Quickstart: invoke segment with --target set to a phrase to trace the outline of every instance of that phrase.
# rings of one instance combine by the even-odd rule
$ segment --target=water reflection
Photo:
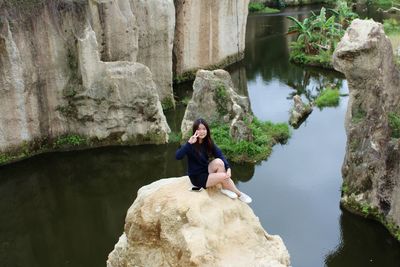
[[[351,214],[343,209],[340,217],[341,235],[341,241],[336,250],[328,254],[325,261],[326,266],[331,267],[358,266],[395,267],[399,266],[400,250],[400,244],[388,235],[387,230],[377,222],[365,219],[361,217]],[[392,251],[392,253],[387,253],[388,251]]]
[[[180,176],[186,172],[184,162],[174,160],[175,145],[160,146],[118,147],[72,152],[46,154],[8,166],[3,166],[0,170],[0,213],[3,218],[0,222],[0,261],[2,266],[38,266],[42,267],[61,266],[104,266],[108,254],[122,232],[126,211],[135,198],[137,190],[142,186],[162,177]]]

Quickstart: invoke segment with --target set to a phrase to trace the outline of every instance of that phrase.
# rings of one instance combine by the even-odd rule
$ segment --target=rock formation
[[[173,53],[175,58],[175,75],[181,76],[188,72],[194,71],[200,68],[209,68],[216,65],[223,67],[242,59],[244,55],[246,26],[249,0],[221,0],[217,1],[213,0],[175,0],[176,16],[176,27]]]
[[[193,93],[192,98],[189,102],[182,121],[181,130],[183,138],[191,135],[191,128],[194,121],[199,118],[203,118],[209,123],[226,123],[230,125],[231,136],[236,140],[248,140],[252,138],[252,134],[245,121],[249,123],[254,119],[251,113],[249,98],[238,95],[233,88],[233,84],[230,76],[227,71],[219,69],[214,71],[199,70],[196,75],[196,78],[193,84]]]
[[[69,134],[78,134],[90,139],[94,138],[98,142],[117,143],[126,141],[132,143],[163,143],[167,141],[169,128],[161,108],[157,88],[153,80],[153,75],[145,65],[136,62],[138,58],[147,61],[145,52],[140,58],[138,54],[149,49],[143,40],[138,44],[139,35],[148,42],[165,42],[161,45],[154,44],[154,49],[163,54],[172,55],[172,45],[174,16],[169,23],[159,41],[155,40],[153,36],[158,34],[150,26],[146,34],[143,24],[139,26],[130,0],[108,1],[39,1],[31,3],[30,11],[16,1],[2,4],[0,30],[0,89],[2,93],[0,97],[1,108],[0,125],[0,152],[14,151],[25,144],[45,139],[50,140]],[[163,88],[172,98],[172,72],[167,70],[153,70],[159,84],[169,84],[169,88]],[[174,14],[172,0],[161,5],[154,4],[155,0],[147,3],[152,10],[146,14]],[[172,66],[172,57],[164,56],[165,60],[158,60],[168,66]],[[169,75],[168,80],[163,73],[167,71]]]
[[[400,233],[396,227],[400,226],[400,151],[399,147],[400,127],[400,82],[399,73],[394,64],[391,43],[384,33],[382,25],[371,20],[364,21],[357,19],[352,22],[334,53],[334,65],[335,69],[344,73],[348,81],[350,93],[345,125],[347,137],[346,153],[342,170],[344,182],[342,204],[349,209],[356,210],[382,221],[400,239]]]
[[[312,111],[312,109],[311,105],[304,104],[300,96],[296,94],[293,98],[294,102],[293,108],[292,108],[290,113],[289,124],[293,126],[294,128],[298,128],[301,124],[308,116]]]
[[[95,144],[124,143],[162,143],[167,141],[169,129],[159,103],[166,108],[174,106],[172,87],[173,44],[181,55],[175,58],[175,65],[193,68],[225,61],[232,55],[243,52],[247,9],[247,1],[185,1],[161,0],[38,0],[28,2],[0,0],[0,163],[11,154],[15,159],[23,147],[29,146],[30,153],[62,136],[76,134],[88,139],[95,139]],[[175,27],[176,15],[181,23]],[[209,10],[208,3],[214,8]],[[194,54],[195,47],[199,53]]]
[[[186,177],[163,179],[141,188],[138,192],[137,198],[129,209],[125,221],[124,232],[113,250],[109,255],[106,267],[146,266],[258,266],[281,267],[290,265],[289,254],[283,242],[279,236],[272,236],[265,232],[257,218],[249,206],[238,200],[233,200],[223,195],[217,190],[209,189],[198,192],[188,191],[191,185],[189,179]]]

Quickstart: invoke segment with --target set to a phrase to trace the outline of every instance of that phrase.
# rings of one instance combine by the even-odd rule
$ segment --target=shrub
[[[237,142],[230,137],[230,130],[229,125],[225,124],[220,125],[214,124],[212,126],[213,139],[229,159],[235,162],[258,162],[267,158],[270,154],[272,150],[272,146],[279,142],[280,143],[285,143],[290,136],[289,126],[285,123],[280,123],[274,124],[270,122],[262,122],[255,118],[249,125],[249,127],[252,131],[253,141],[246,141],[242,140]]]
[[[333,107],[338,106],[339,102],[340,94],[339,96],[339,91],[340,90],[327,88],[328,89],[323,90],[320,95],[319,95],[315,101],[315,105],[321,109],[321,108],[326,107]]]
[[[389,125],[391,129],[391,136],[394,138],[400,138],[400,116],[397,114],[392,112],[388,114],[388,117]]]

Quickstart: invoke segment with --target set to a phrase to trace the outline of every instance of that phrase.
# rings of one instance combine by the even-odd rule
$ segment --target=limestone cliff
[[[152,48],[162,54],[153,56],[162,64],[172,66],[172,45],[174,18],[173,1],[164,1],[162,5],[157,5],[158,1],[135,2],[136,8],[130,0],[50,1],[37,0],[28,2],[8,1],[1,3],[0,44],[0,152],[18,152],[18,148],[29,146],[30,149],[69,134],[79,135],[99,143],[163,143],[167,141],[169,129],[160,104],[159,95],[172,98],[172,72],[167,68],[153,68],[154,64],[148,58],[149,42],[153,43]],[[165,25],[158,28],[152,25],[145,29],[146,23],[138,23],[144,14],[164,18]],[[152,70],[136,61],[148,62]],[[136,16],[137,11],[143,12]],[[158,36],[158,31],[164,32]]]
[[[342,170],[344,182],[342,204],[346,207],[377,219],[384,223],[389,229],[394,234],[400,239],[400,148],[400,82],[399,73],[394,64],[392,48],[389,39],[385,36],[382,25],[371,20],[366,21],[358,20],[353,21],[339,44],[334,54],[334,67],[346,75],[350,93],[345,125],[346,126],[347,140],[346,153]]]
[[[223,67],[244,58],[245,36],[249,0],[204,0],[200,1],[196,0],[175,0],[176,16],[176,25],[173,54],[174,53],[174,67],[176,76],[181,76],[189,72],[202,68],[211,68],[216,65]]]
[[[52,0],[8,1],[0,0],[0,163],[43,150],[44,145],[56,142],[58,138],[68,135],[80,135],[92,144],[127,143],[163,143],[167,141],[169,129],[159,102],[166,108],[174,106],[172,87],[173,47],[176,56],[174,64],[182,71],[222,62],[231,63],[238,60],[237,54],[243,53],[248,1],[184,1],[162,0]]]
[[[282,267],[290,265],[289,254],[281,238],[266,233],[250,207],[237,199],[233,200],[220,193],[219,190],[209,189],[198,192],[189,191],[191,184],[189,178],[187,176],[178,178],[163,179],[141,188],[136,199],[128,211],[125,221],[124,232],[113,250],[109,255],[106,267],[149,266],[257,266]]]

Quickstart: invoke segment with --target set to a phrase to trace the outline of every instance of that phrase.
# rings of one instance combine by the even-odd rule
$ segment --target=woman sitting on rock
[[[252,200],[249,196],[238,190],[231,178],[231,169],[227,161],[221,151],[213,141],[211,137],[211,132],[208,125],[204,119],[197,119],[193,124],[193,134],[185,145],[181,146],[176,152],[176,159],[181,160],[187,154],[188,162],[188,174],[193,185],[197,187],[205,189],[221,183],[222,187],[221,192],[231,198],[237,198],[246,203],[251,203]]]

